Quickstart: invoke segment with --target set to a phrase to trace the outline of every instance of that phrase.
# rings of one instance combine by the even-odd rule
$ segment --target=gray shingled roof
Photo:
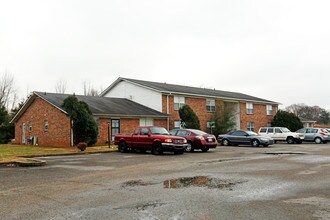
[[[121,98],[113,98],[105,97],[89,96],[75,95],[79,101],[83,101],[87,103],[92,113],[96,115],[105,115],[140,116],[163,117],[167,117],[167,115],[145,106],[127,99]],[[34,93],[40,97],[41,97],[62,110],[62,105],[65,98],[69,97],[69,94],[47,93],[39,92]]]
[[[124,78],[119,77],[114,84],[106,89],[101,95],[103,95],[109,91],[115,84],[121,81],[125,81],[129,82],[158,91],[164,93],[174,93],[179,94],[192,95],[208,97],[214,97],[226,99],[252,101],[265,103],[280,104],[276,102],[256,97],[240,93],[234,92],[223,91],[221,90],[209,89],[194,87],[179,85],[164,83],[154,82],[134,79]]]
[[[94,96],[89,96],[75,95],[79,101],[83,101],[87,103],[93,115],[98,116],[115,116],[126,117],[124,116],[133,117],[141,117],[160,118],[164,118],[168,117],[168,115],[127,99],[121,98],[98,97]],[[43,99],[60,110],[65,112],[62,106],[64,99],[71,95],[67,94],[49,93],[41,92],[34,92],[26,102],[19,112],[15,116],[10,123],[16,122],[33,101],[35,98],[39,97]]]

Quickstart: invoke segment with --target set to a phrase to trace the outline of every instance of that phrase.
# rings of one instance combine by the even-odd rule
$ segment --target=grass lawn
[[[112,145],[110,148],[107,146],[103,146],[87,147],[87,149],[83,152],[78,149],[75,147],[62,148],[60,147],[43,147],[37,146],[17,145],[13,145],[9,144],[1,145],[0,143],[0,162],[9,162],[17,160],[19,157],[26,156],[50,155],[63,154],[70,154],[75,153],[79,154],[83,153],[100,152],[105,152],[114,151],[118,148]]]

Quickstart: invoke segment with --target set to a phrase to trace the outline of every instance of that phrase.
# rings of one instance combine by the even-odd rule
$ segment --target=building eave
[[[179,95],[195,97],[206,98],[210,98],[219,99],[237,102],[250,102],[263,104],[280,105],[281,105],[281,103],[268,100],[264,100],[264,101],[252,99],[247,99],[233,98],[220,96],[204,95],[193,93],[186,93],[174,91],[166,90],[161,90],[150,87],[126,78],[119,77],[115,82],[111,84],[108,88],[101,93],[100,96],[103,96],[122,81],[127,82],[140,87],[143,88],[158,92],[162,94],[169,95]]]
[[[114,117],[119,118],[144,118],[165,119],[169,117],[169,115],[132,115],[116,114],[93,114],[93,116],[98,117],[105,117],[110,118]]]

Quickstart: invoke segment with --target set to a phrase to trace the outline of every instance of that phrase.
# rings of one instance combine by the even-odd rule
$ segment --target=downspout
[[[73,139],[74,138],[73,135],[73,120],[70,120],[70,126],[71,124],[70,129],[70,144],[72,148],[74,146]]]

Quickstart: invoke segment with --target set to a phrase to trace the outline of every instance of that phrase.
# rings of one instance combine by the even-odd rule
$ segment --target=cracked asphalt
[[[45,157],[37,158],[47,161],[47,165],[40,167],[18,167],[0,168],[0,219],[174,219],[201,219],[205,220],[216,219],[330,219],[330,144],[302,144],[298,145],[276,144],[267,148],[239,147],[219,147],[206,153],[197,152],[180,155],[168,154],[157,156],[151,154],[127,153],[116,153]]]

